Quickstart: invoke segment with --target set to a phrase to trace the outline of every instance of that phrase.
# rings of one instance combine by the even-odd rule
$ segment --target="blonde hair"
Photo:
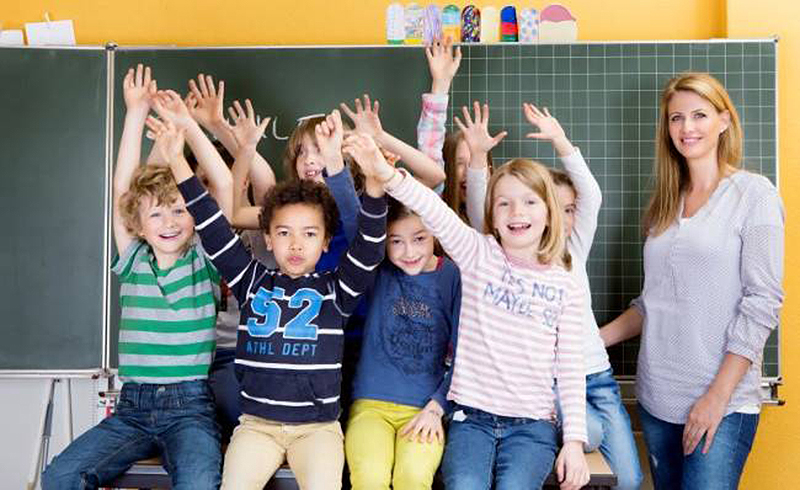
[[[555,190],[555,185],[547,168],[542,164],[526,159],[513,159],[497,169],[490,178],[487,188],[487,196],[485,208],[484,233],[491,234],[500,242],[499,234],[495,230],[493,213],[495,197],[495,188],[499,180],[506,175],[513,176],[536,193],[545,203],[548,211],[547,220],[540,241],[536,258],[541,264],[549,264],[555,261],[561,265],[561,260],[565,247],[565,240],[564,225]]]
[[[721,174],[728,168],[739,168],[741,159],[743,136],[738,114],[727,92],[720,82],[707,73],[685,73],[670,79],[661,94],[659,121],[656,137],[655,188],[643,219],[643,230],[646,235],[659,235],[673,223],[678,213],[681,195],[688,187],[691,180],[686,160],[675,147],[669,133],[669,117],[668,106],[672,97],[679,91],[693,92],[707,101],[720,113],[727,112],[730,118],[727,129],[720,134],[717,147],[718,169]]]
[[[120,198],[120,213],[125,227],[130,234],[138,234],[142,228],[140,217],[140,208],[143,197],[150,197],[155,200],[157,205],[174,203],[180,195],[170,168],[150,165],[145,165],[137,168],[133,174],[129,188]]]

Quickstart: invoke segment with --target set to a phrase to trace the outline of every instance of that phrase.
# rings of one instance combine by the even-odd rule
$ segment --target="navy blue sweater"
[[[368,296],[369,307],[361,355],[354,383],[353,397],[380,400],[419,407],[423,407],[430,399],[436,400],[443,409],[448,410],[446,398],[451,378],[445,362],[449,352],[455,345],[461,298],[461,286],[459,270],[451,260],[444,258],[436,270],[412,276],[408,275],[386,260],[379,270],[378,278]]]
[[[276,270],[271,270],[254,260],[234,233],[215,202],[195,177],[179,184],[179,188],[195,221],[204,248],[241,305],[241,317],[237,342],[235,366],[240,383],[240,397],[242,412],[275,421],[293,423],[332,421],[338,417],[343,345],[343,327],[357,304],[360,296],[371,286],[384,255],[386,204],[385,198],[364,197],[359,215],[358,231],[351,246],[334,271],[312,273],[294,279]]]

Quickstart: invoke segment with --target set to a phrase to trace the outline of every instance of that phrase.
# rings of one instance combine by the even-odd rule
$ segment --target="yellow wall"
[[[782,408],[765,407],[754,450],[749,460],[742,488],[752,489],[791,488],[796,484],[797,464],[795,454],[800,446],[800,381],[800,357],[790,346],[800,344],[800,334],[790,320],[800,316],[800,302],[794,299],[792,291],[800,291],[800,278],[791,275],[800,266],[800,195],[792,195],[789,190],[800,183],[800,168],[796,164],[800,154],[800,122],[795,115],[800,113],[800,66],[795,62],[800,54],[800,6],[791,0],[763,0],[759,2],[740,0],[618,0],[614,2],[600,2],[596,0],[564,0],[579,20],[579,37],[586,40],[672,39],[700,39],[714,37],[761,37],[779,35],[779,103],[781,181],[780,186],[787,212],[786,285],[787,296],[782,323],[783,370],[786,382],[780,393],[789,402]],[[71,18],[75,23],[77,39],[80,44],[103,44],[109,40],[128,45],[157,44],[195,45],[331,44],[382,44],[384,37],[384,10],[389,1],[367,2],[360,0],[317,0],[286,2],[271,0],[235,0],[228,2],[201,0],[140,0],[128,3],[99,0],[71,1],[63,0],[14,2],[2,0],[0,12],[3,29],[22,28],[24,22],[39,20],[47,10],[53,20]],[[546,2],[519,1],[515,5],[543,7]],[[498,7],[506,2],[491,2]],[[454,2],[461,7],[468,2]]]
[[[800,345],[800,335],[793,320],[800,312],[800,305],[796,294],[800,289],[800,277],[796,274],[800,267],[800,228],[797,223],[800,218],[800,195],[796,192],[800,177],[800,169],[797,164],[800,153],[800,125],[797,115],[800,110],[800,96],[797,90],[800,85],[800,66],[796,63],[800,52],[800,4],[792,0],[764,0],[757,2],[738,0],[729,0],[727,8],[728,37],[761,37],[777,35],[781,38],[778,44],[779,60],[779,127],[780,187],[787,213],[785,270],[787,274],[785,288],[788,293],[783,312],[781,334],[785,385],[781,390],[781,396],[787,400],[787,406],[767,408],[762,417],[755,448],[749,459],[742,487],[762,489],[797,488],[798,462],[797,453],[800,441],[800,355],[794,346]]]
[[[386,0],[300,0],[290,1],[268,0],[138,0],[134,2],[119,2],[108,0],[29,0],[22,2],[0,0],[0,20],[6,29],[23,27],[24,22],[41,20],[46,10],[53,20],[68,18],[74,20],[78,44],[104,44],[109,41],[125,44],[230,45],[296,44],[383,44],[385,37],[384,23]],[[579,22],[581,38],[601,40],[632,39],[679,39],[724,37],[724,0],[618,0],[614,2],[591,0],[564,0]],[[452,1],[460,7],[470,3],[501,6],[507,3],[541,8],[552,2],[523,0],[509,3],[505,1],[481,2]],[[418,0],[419,4],[426,5],[429,0]]]

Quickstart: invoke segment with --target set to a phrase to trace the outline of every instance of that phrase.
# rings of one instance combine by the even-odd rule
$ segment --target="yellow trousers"
[[[345,441],[345,450],[353,490],[373,490],[394,488],[394,490],[431,489],[434,475],[441,461],[444,445],[437,442],[432,443],[411,441],[399,435],[400,429],[416,415],[421,409],[417,407],[367,399],[358,399],[351,406]]]
[[[221,490],[261,490],[286,459],[301,490],[340,490],[344,460],[342,431],[338,421],[321,423],[295,424],[284,424],[249,415],[242,415],[225,454]]]

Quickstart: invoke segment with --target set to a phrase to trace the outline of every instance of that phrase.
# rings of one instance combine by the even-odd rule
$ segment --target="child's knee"
[[[422,490],[431,488],[436,467],[432,469],[429,465],[417,464],[406,464],[395,467],[393,478],[393,488],[398,489],[418,489]]]
[[[80,468],[65,464],[57,458],[43,472],[41,479],[41,484],[42,490],[68,490],[90,488],[96,488],[100,483],[94,475],[89,475],[81,471]],[[90,485],[90,481],[94,481],[94,485]]]

